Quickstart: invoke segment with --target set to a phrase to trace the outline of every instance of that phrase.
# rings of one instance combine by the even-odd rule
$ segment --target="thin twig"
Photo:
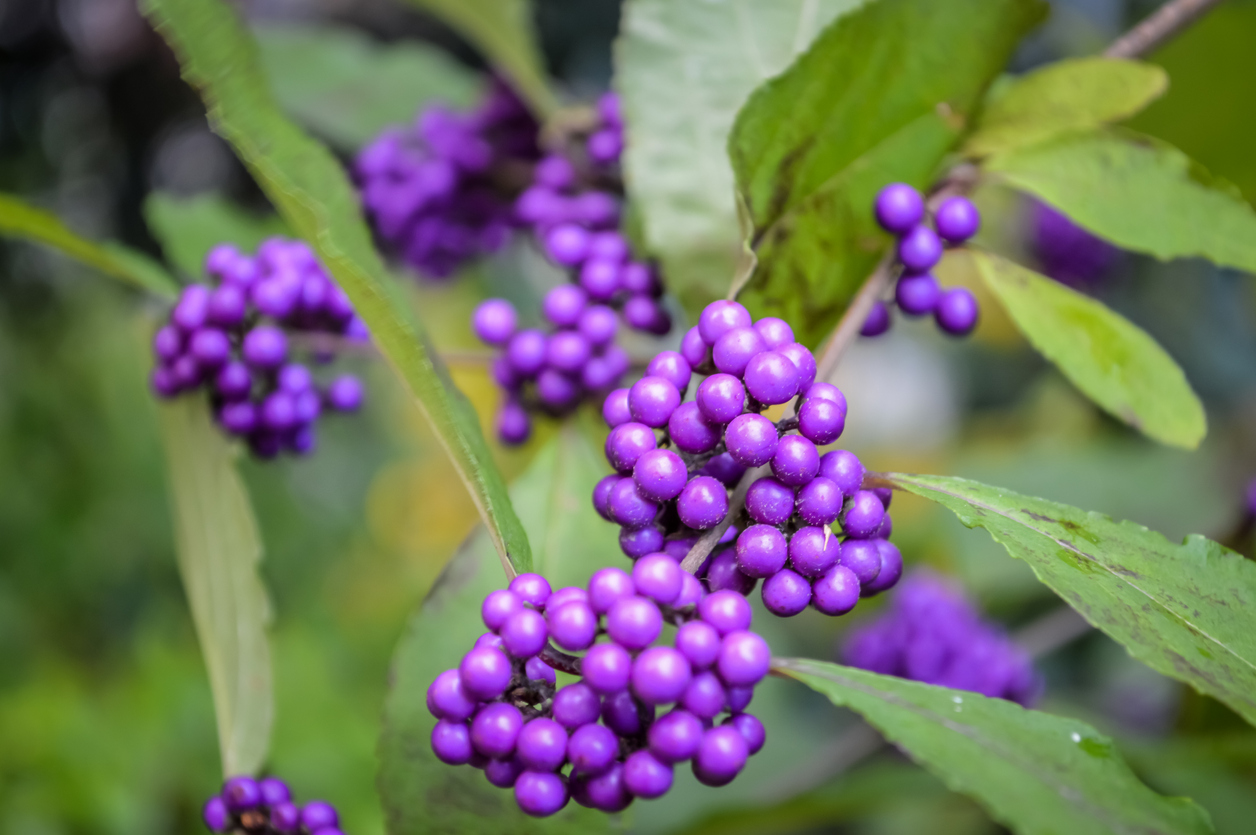
[[[770,467],[765,466],[748,470],[738,483],[730,500],[729,508],[723,520],[716,526],[706,531],[692,547],[681,563],[681,568],[694,574],[714,549],[731,524],[740,514],[744,507],[746,495],[751,485],[759,478],[770,472]]]
[[[883,258],[875,270],[866,280],[842,316],[817,364],[816,380],[829,381],[842,356],[857,337],[874,305],[888,290],[893,274],[894,255],[891,249]]]
[[[1152,51],[1178,35],[1204,14],[1220,3],[1220,0],[1169,0],[1154,13],[1117,39],[1104,52],[1105,57],[1126,59],[1139,57]]]

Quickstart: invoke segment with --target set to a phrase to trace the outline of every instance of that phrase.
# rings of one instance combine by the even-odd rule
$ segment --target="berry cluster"
[[[476,336],[485,343],[503,349],[492,365],[493,378],[506,395],[497,415],[497,432],[503,443],[520,444],[527,440],[531,431],[530,412],[539,409],[557,417],[572,412],[586,396],[603,395],[618,383],[631,364],[627,352],[613,342],[619,323],[614,309],[602,304],[590,304],[586,292],[577,285],[563,284],[551,289],[543,301],[542,313],[555,330],[548,334],[540,329],[518,329],[516,309],[503,299],[487,299],[476,308],[472,322]]]
[[[771,473],[755,480],[745,497],[746,528],[728,534],[698,573],[710,590],[731,589],[747,595],[762,577],[764,605],[775,614],[792,617],[810,605],[827,614],[840,615],[854,607],[862,593],[871,595],[893,586],[901,572],[901,554],[890,544],[889,491],[862,490],[865,471],[857,457],[845,450],[820,455],[817,447],[833,443],[844,430],[847,406],[843,393],[830,384],[815,381],[816,364],[810,350],[795,341],[790,326],[780,319],[764,318],[754,323],[745,308],[736,302],[720,301],[710,304],[682,341],[681,352],[663,351],[648,364],[647,375],[627,389],[615,389],[604,401],[603,415],[611,429],[604,451],[616,473],[601,480],[593,492],[594,507],[602,517],[621,525],[620,545],[630,558],[665,549],[679,556],[695,541],[694,534],[720,525],[729,512],[729,491],[749,468],[770,465]],[[797,415],[774,423],[761,413],[767,408],[796,399]],[[691,401],[683,402],[695,372],[705,375]],[[844,541],[832,529],[839,525]]]
[[[331,804],[320,800],[311,801],[299,807],[292,800],[288,786],[281,780],[271,777],[259,780],[246,776],[237,776],[227,780],[219,794],[212,797],[205,803],[202,813],[203,821],[212,833],[246,832],[252,835],[342,835],[336,810]]]
[[[614,813],[627,807],[634,798],[655,799],[671,789],[674,765],[690,760],[695,777],[708,786],[730,783],[765,742],[764,725],[744,711],[771,663],[767,642],[749,629],[753,612],[744,597],[728,591],[710,594],[670,556],[659,552],[639,559],[630,575],[615,567],[598,570],[585,588],[567,587],[552,593],[548,581],[536,574],[518,575],[505,590],[492,591],[482,603],[482,617],[489,629],[455,669],[441,673],[427,690],[427,705],[438,721],[430,737],[434,753],[444,763],[479,767],[492,785],[513,789],[517,804],[528,815],[548,816],[562,809],[571,797],[584,806]],[[658,643],[665,622],[677,626],[673,647]],[[555,668],[581,677],[578,681],[557,689]],[[577,658],[556,650],[548,641],[567,651],[585,653]]]
[[[880,226],[897,237],[896,249],[897,263],[901,271],[895,286],[894,303],[904,314],[915,317],[932,314],[941,330],[954,335],[965,335],[975,327],[979,313],[977,300],[967,288],[957,287],[944,290],[930,272],[941,259],[945,244],[959,245],[971,238],[979,230],[981,219],[978,210],[966,197],[958,196],[948,198],[939,205],[933,216],[934,229],[925,222],[926,206],[922,195],[908,184],[894,183],[883,188],[875,199],[874,212]],[[890,307],[885,301],[878,300],[866,319],[861,332],[866,336],[875,336],[885,332],[891,324]]]
[[[354,162],[353,171],[365,210],[381,240],[423,275],[435,278],[449,277],[468,259],[500,249],[508,242],[515,222],[509,185],[515,168],[531,165],[538,155],[536,123],[525,106],[505,84],[495,79],[487,96],[475,110],[461,114],[439,105],[426,108],[412,127],[387,130],[362,150]]]
[[[1073,223],[1067,216],[1044,203],[1034,201],[1030,210],[1030,245],[1045,274],[1061,283],[1074,287],[1085,287],[1096,283],[1115,266],[1121,254],[1118,248]]]
[[[1015,644],[995,625],[983,620],[958,587],[935,574],[923,570],[907,578],[891,598],[888,612],[877,621],[854,629],[843,646],[843,662],[863,669],[1009,700],[1028,706],[1042,688],[1028,655]]]
[[[285,450],[304,455],[316,446],[315,425],[325,407],[346,413],[360,408],[364,390],[359,378],[345,374],[320,387],[308,366],[291,360],[290,334],[308,339],[314,361],[330,362],[332,344],[339,338],[357,341],[370,339],[364,323],[356,315],[349,299],[324,270],[307,244],[273,237],[261,244],[254,258],[227,244],[218,245],[207,254],[205,270],[217,285],[195,284],[187,286],[152,342],[156,363],[150,378],[152,390],[163,399],[204,388],[209,393],[216,417],[225,432],[247,439],[255,456],[268,459]]]

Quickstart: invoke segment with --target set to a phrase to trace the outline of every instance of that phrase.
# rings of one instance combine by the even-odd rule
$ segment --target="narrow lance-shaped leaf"
[[[1113,835],[1204,835],[1213,831],[1207,813],[1188,799],[1160,797],[1139,781],[1107,738],[1085,723],[1023,708],[1008,701],[807,659],[776,660],[774,668],[862,715],[898,747],[956,791],[972,796],[998,821],[1021,835]]]
[[[996,84],[979,118],[976,130],[966,141],[963,150],[967,155],[982,156],[1032,145],[1066,133],[1090,129],[1131,117],[1164,93],[1168,86],[1168,76],[1160,67],[1135,61],[1091,57],[1058,61],[1002,84]]]
[[[211,684],[224,775],[257,774],[267,758],[273,714],[272,672],[266,627],[270,618],[269,602],[258,571],[262,548],[247,491],[235,468],[232,447],[211,420],[206,402],[198,397],[185,397],[160,406],[162,434],[169,471],[179,568]]]
[[[537,116],[543,120],[553,113],[558,104],[549,84],[537,38],[531,0],[408,0],[411,4],[428,11],[442,19],[480,50],[497,71],[503,74],[530,104]]]
[[[166,298],[173,298],[178,292],[178,285],[161,266],[143,253],[114,242],[93,243],[72,232],[53,214],[29,205],[14,196],[0,194],[0,234],[44,244],[65,254],[116,279]]]
[[[205,257],[213,246],[220,243],[232,243],[245,252],[253,252],[265,238],[277,235],[291,235],[290,231],[280,218],[273,214],[264,216],[253,214],[233,204],[222,196],[206,194],[192,197],[181,197],[154,191],[146,197],[143,206],[145,220],[154,237],[160,242],[166,258],[177,268],[194,280],[202,280]]]
[[[772,314],[789,320],[800,340],[814,347],[826,335],[864,279],[871,273],[890,239],[873,222],[872,204],[878,190],[892,181],[928,186],[990,83],[1003,68],[1017,42],[1042,18],[1045,8],[1038,0],[877,0],[837,19],[788,70],[757,89],[738,115],[729,143],[730,158],[753,222],[760,266],[741,297],[756,315]]]
[[[1176,148],[1154,139],[1124,131],[1111,130],[1076,134],[989,158],[984,169],[1002,181],[1044,200],[1090,231],[1122,247],[1164,259],[1201,256],[1217,264],[1256,273],[1256,213],[1231,184],[1214,177]]]
[[[982,527],[1013,556],[1028,563],[1038,578],[1095,626],[1126,647],[1132,657],[1225,703],[1251,723],[1256,724],[1256,564],[1202,536],[1192,535],[1179,544],[1134,523],[959,478],[895,473],[884,476],[887,483],[948,507],[967,527]]]
[[[454,386],[445,368],[434,357],[422,328],[398,286],[392,281],[374,248],[350,183],[331,153],[282,115],[262,76],[254,45],[235,12],[222,0],[145,0],[144,10],[179,56],[185,78],[200,90],[206,102],[212,127],[231,143],[290,226],[312,246],[368,326],[377,347],[401,377],[432,424],[471,495],[508,572],[530,570],[531,558],[528,543],[482,434],[474,409]]]
[[[445,766],[431,753],[429,739],[435,721],[425,705],[426,689],[439,672],[454,668],[484,630],[479,607],[488,592],[506,586],[499,572],[494,569],[492,549],[482,531],[476,531],[451,560],[403,635],[395,654],[381,737],[379,786],[392,835],[416,835],[431,832],[539,833],[606,832],[613,824],[612,817],[572,805],[565,813],[542,821],[530,819],[518,810],[511,795],[489,785],[478,770]],[[594,571],[617,560],[620,555],[615,529],[589,510],[588,497],[605,470],[604,463],[582,434],[567,426],[538,453],[526,472],[511,486],[511,495],[528,523],[528,533],[535,548],[536,570],[544,574],[555,589],[567,585],[584,585]]]
[[[1111,414],[1160,442],[1190,449],[1196,448],[1207,432],[1204,409],[1178,365],[1148,334],[1097,300],[991,253],[973,252],[972,256],[984,281],[1036,349],[1049,359],[1086,395]]]
[[[435,45],[413,40],[380,43],[352,27],[286,23],[281,26],[266,26],[256,30],[263,68],[276,97],[285,112],[339,147],[353,152],[389,126],[410,124],[425,103],[437,99],[455,107],[470,107],[481,85],[476,75]]]
[[[860,5],[862,0],[746,0],[736,3],[679,3],[668,0],[628,0],[623,7],[621,30],[615,46],[615,85],[623,98],[628,135],[623,164],[635,207],[642,213],[647,247],[662,259],[668,287],[693,312],[726,293],[741,248],[732,169],[725,152],[736,113],[756,86],[785,69],[835,17]]]

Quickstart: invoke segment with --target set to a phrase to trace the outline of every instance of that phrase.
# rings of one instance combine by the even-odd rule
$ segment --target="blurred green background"
[[[209,691],[176,570],[155,414],[145,383],[152,310],[130,293],[44,250],[0,241],[0,834],[199,832],[198,807],[220,779]],[[974,340],[956,345],[911,325],[853,353],[839,380],[853,404],[846,445],[876,468],[957,474],[1136,520],[1176,538],[1197,531],[1251,551],[1241,536],[1242,490],[1256,470],[1256,293],[1252,278],[1193,262],[1162,264],[1130,257],[1093,292],[1156,336],[1181,364],[1207,405],[1211,436],[1196,454],[1161,449],[1103,417],[990,314]],[[381,834],[384,821],[374,789],[378,726],[390,655],[406,618],[476,521],[473,508],[428,430],[384,368],[366,366],[371,401],[361,417],[330,422],[318,454],[307,460],[243,466],[266,544],[264,572],[274,599],[277,714],[271,766],[304,797],[335,801],[351,835]],[[199,102],[180,80],[173,58],[126,0],[12,0],[0,3],[0,188],[48,207],[84,236],[116,238],[160,256],[163,250],[143,219],[146,194],[217,195],[259,212],[266,204],[225,144],[208,131]],[[1222,708],[1137,665],[1109,640],[1092,633],[1045,657],[1046,709],[1084,718],[1115,737],[1140,775],[1161,792],[1191,794],[1209,809],[1220,833],[1248,833],[1256,816],[1256,735]],[[748,785],[729,818],[706,817],[735,801],[690,787],[637,815],[641,831],[933,833],[999,831],[983,814],[890,751],[840,778],[800,754],[799,772]],[[1173,86],[1133,126],[1171,141],[1255,200],[1256,3],[1232,0],[1152,59],[1168,68]],[[986,610],[1015,629],[1059,605],[1018,562],[932,506],[900,497],[895,504],[895,536],[908,558],[958,573]],[[434,19],[388,0],[243,3],[251,20],[276,31],[301,23],[332,22],[358,31],[366,53],[418,42],[434,50],[432,76],[409,94],[467,98],[480,63],[473,51]],[[535,11],[549,68],[572,99],[589,98],[607,86],[619,6],[611,0],[539,0]],[[1051,21],[1023,46],[1015,69],[1096,50],[1156,4],[1136,0],[1057,0]],[[466,317],[479,298],[511,288],[523,268],[517,250],[454,283],[420,287],[415,300],[442,350],[473,348]],[[806,616],[773,625],[776,651],[830,657],[847,623]],[[781,740],[802,739],[818,726],[838,733],[846,718],[802,695],[773,695],[785,705]],[[487,417],[495,397],[482,367],[454,365],[455,378]],[[992,194],[990,206],[1006,212],[999,234],[1016,238],[1018,205]],[[496,451],[508,475],[522,471],[539,441],[520,451]],[[303,89],[314,117],[322,115],[316,89]],[[402,73],[375,92],[412,82]],[[328,135],[346,152],[355,137]]]

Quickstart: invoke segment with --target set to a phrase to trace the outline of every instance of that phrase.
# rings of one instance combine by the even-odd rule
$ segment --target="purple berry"
[[[677,497],[684,488],[688,474],[685,468],[685,462],[681,460],[680,456],[668,449],[652,449],[637,459],[637,464],[632,471],[632,477],[637,483],[637,490],[648,499],[658,502],[663,502]]]
[[[560,648],[572,651],[584,650],[591,646],[596,636],[598,622],[597,617],[586,603],[572,600],[556,607],[547,605],[546,614],[549,634]]]
[[[459,666],[459,671],[463,690],[469,697],[485,701],[495,698],[504,692],[509,683],[511,675],[511,663],[502,650],[486,647],[473,649],[465,655]]]
[[[602,305],[589,305],[580,316],[577,326],[578,330],[593,347],[600,348],[612,342],[617,331],[618,325],[618,319],[613,309]]]
[[[726,548],[718,551],[707,560],[700,572],[707,589],[712,592],[730,590],[742,596],[748,595],[755,587],[757,580],[741,572],[737,564],[734,550]]]
[[[594,509],[604,520],[613,521],[609,512],[609,496],[612,489],[623,477],[616,474],[612,474],[601,479],[594,488],[592,495]]]
[[[746,510],[751,519],[762,524],[777,526],[785,524],[794,513],[795,498],[793,489],[774,478],[765,477],[756,480],[750,487],[746,495]]]
[[[509,590],[517,595],[526,603],[539,608],[543,608],[552,593],[552,589],[549,583],[542,575],[535,573],[524,573],[513,578],[509,585]]]
[[[585,724],[572,733],[567,745],[567,756],[571,763],[573,774],[580,773],[595,775],[605,772],[614,763],[619,751],[618,736],[610,729],[600,724]]]
[[[435,678],[427,693],[427,702],[429,709],[437,718],[458,721],[466,721],[474,712],[478,704],[463,691],[459,670],[446,670]]]
[[[728,497],[726,488],[715,479],[708,476],[696,476],[687,483],[678,497],[676,508],[682,523],[695,530],[705,530],[719,524],[728,512]]]
[[[215,388],[225,401],[232,402],[245,399],[249,394],[252,388],[252,378],[247,366],[235,360],[225,363],[215,376]]]
[[[942,243],[935,231],[922,224],[914,227],[900,239],[897,250],[898,258],[907,270],[913,273],[923,273],[932,269],[940,261],[943,250]]]
[[[815,478],[819,468],[819,456],[814,443],[806,438],[795,435],[787,435],[779,440],[776,450],[771,460],[772,472],[779,481],[791,487],[803,486]]]
[[[686,571],[682,571],[681,591],[677,598],[672,604],[675,609],[680,609],[695,605],[701,600],[705,593],[700,581],[692,574]]]
[[[679,702],[683,708],[701,719],[711,719],[725,709],[727,698],[726,690],[715,673],[708,671],[695,673]]]
[[[903,561],[901,553],[897,547],[883,539],[870,540],[875,543],[880,559],[880,569],[875,579],[863,586],[863,593],[869,596],[874,595],[892,588],[898,581],[901,576],[903,568]]]
[[[619,763],[615,763],[602,774],[586,778],[582,775],[578,775],[572,780],[574,797],[577,783],[582,784],[582,791],[585,796],[585,805],[609,813],[621,812],[631,804],[633,797],[627,790],[623,780],[623,766]]]
[[[847,536],[858,538],[866,538],[874,536],[884,520],[885,508],[876,494],[868,490],[858,490],[852,497],[841,518],[842,527]]]
[[[838,562],[841,552],[837,536],[819,527],[804,527],[795,532],[790,541],[790,564],[795,571],[806,577],[820,577]]]
[[[676,447],[682,451],[692,454],[707,452],[715,448],[721,440],[722,432],[720,425],[709,422],[696,402],[687,402],[681,404],[672,414],[668,422],[668,432]]]
[[[672,413],[679,406],[681,398],[676,386],[663,377],[647,376],[633,384],[629,391],[629,408],[634,420],[647,426],[656,428],[665,426]]]
[[[671,647],[655,646],[644,650],[634,661],[631,676],[631,684],[634,694],[647,704],[664,704],[678,701],[688,685],[692,675],[690,664],[682,653]]]
[[[576,172],[574,166],[566,157],[559,155],[550,155],[541,159],[536,165],[533,172],[533,180],[536,184],[557,190],[565,189],[574,183],[576,179]]]
[[[752,611],[750,605],[743,596],[730,591],[721,591],[710,594],[699,604],[698,613],[701,620],[715,629],[722,636],[748,628],[752,618]]]
[[[203,326],[207,320],[210,290],[207,286],[199,284],[193,284],[184,288],[171,314],[171,319],[175,325],[185,332],[191,332]]]
[[[813,384],[818,370],[814,356],[809,349],[799,343],[795,342],[777,348],[776,352],[782,354],[794,364],[798,371],[798,391],[805,391]]]
[[[677,632],[675,645],[688,660],[694,669],[701,669],[712,666],[717,660],[721,641],[720,634],[714,626],[702,620],[696,620],[685,623]]]
[[[623,262],[630,256],[630,247],[628,242],[622,234],[616,231],[605,231],[596,233],[591,237],[590,250],[590,257],[616,262]]]
[[[682,586],[682,578],[683,572],[676,559],[664,553],[654,553],[639,559],[633,567],[632,578],[638,594],[664,605],[672,604],[680,594]]]
[[[490,759],[483,769],[488,782],[498,788],[512,788],[524,770],[524,765],[516,758],[498,760]]]
[[[680,353],[689,364],[692,369],[704,364],[709,358],[709,348],[702,338],[699,330],[696,326],[689,329],[682,339]]]
[[[718,373],[706,378],[698,387],[695,400],[704,417],[716,424],[726,424],[742,414],[746,403],[745,390],[740,379],[730,374]]]
[[[530,435],[531,429],[531,420],[526,411],[521,404],[513,400],[506,400],[497,414],[496,425],[499,438],[504,444],[515,445],[524,443]]]
[[[508,361],[518,374],[525,378],[535,377],[544,366],[546,356],[547,342],[545,335],[538,330],[528,329],[517,332],[507,344],[506,357]]]
[[[622,271],[620,262],[596,258],[591,258],[584,262],[580,269],[579,276],[580,287],[593,299],[600,301],[610,300],[620,288]]]
[[[697,752],[704,734],[703,724],[700,718],[687,710],[677,709],[659,718],[650,728],[647,737],[649,751],[659,760],[666,763],[678,763],[692,758]]]
[[[575,602],[588,603],[588,593],[584,588],[576,586],[567,586],[553,592],[546,601],[546,606],[547,610],[554,608],[554,609],[569,602]]]
[[[891,322],[889,309],[885,302],[881,300],[875,301],[866,318],[860,332],[862,336],[873,337],[881,335],[889,329]]]
[[[530,680],[546,682],[551,685],[555,685],[557,680],[555,671],[539,657],[532,657],[527,660],[524,667],[526,677]]]
[[[481,613],[484,623],[490,630],[497,632],[509,617],[524,609],[524,602],[521,597],[508,590],[495,590],[487,595],[481,606]]]
[[[784,320],[773,317],[765,317],[756,321],[753,326],[763,340],[767,350],[772,350],[778,347],[794,342],[795,338],[792,329]]]
[[[249,810],[258,807],[262,802],[261,790],[256,780],[248,776],[237,776],[229,779],[224,783],[221,794],[229,811],[237,813]]]
[[[725,432],[725,444],[730,455],[740,464],[747,467],[757,467],[769,462],[777,449],[778,435],[776,426],[767,418],[757,414],[744,414],[732,420]]]
[[[809,525],[818,526],[830,525],[838,518],[843,502],[843,497],[840,489],[829,478],[817,477],[799,491],[796,500],[796,510],[800,518]]]
[[[657,447],[657,441],[651,428],[641,423],[629,422],[615,427],[608,436],[605,446],[606,457],[611,466],[624,475],[631,474],[638,460],[644,453]]]
[[[646,799],[661,797],[671,788],[674,777],[672,767],[660,760],[648,750],[639,750],[629,756],[624,762],[623,771],[624,786],[632,795]]]
[[[586,230],[575,224],[565,223],[554,227],[545,237],[545,247],[547,252],[554,261],[563,266],[574,266],[582,262],[587,256],[590,244],[590,236]]]
[[[622,690],[606,697],[602,707],[601,717],[604,724],[621,736],[636,736],[653,720],[655,713],[654,706],[641,704],[626,690]]]
[[[524,609],[508,617],[499,632],[506,650],[511,656],[521,659],[529,658],[539,653],[546,643],[548,636],[548,631],[544,617],[536,611],[529,609]]]
[[[842,543],[840,550],[840,564],[850,570],[859,581],[861,586],[865,584],[871,584],[878,576],[881,565],[881,558],[877,547],[876,540],[868,540],[850,539]]]
[[[567,784],[562,776],[553,773],[533,771],[524,771],[517,779],[514,786],[514,791],[516,802],[521,810],[532,817],[547,817],[556,813],[566,806],[569,799]]]
[[[753,321],[748,311],[738,302],[721,300],[709,304],[699,316],[698,330],[703,342],[708,346],[712,346],[727,332],[737,328],[749,328]]]
[[[157,330],[153,339],[153,348],[154,354],[160,361],[171,362],[179,356],[183,349],[183,335],[179,329],[172,325],[166,325]]]
[[[269,824],[272,830],[283,835],[297,832],[300,825],[300,809],[289,800],[275,804],[269,811]]]
[[[739,569],[748,576],[758,578],[771,577],[784,567],[788,554],[788,545],[784,535],[775,527],[760,524],[750,526],[739,535],[736,546],[736,558]]]
[[[529,770],[540,771],[553,771],[559,768],[565,760],[568,741],[568,736],[564,727],[556,721],[543,717],[538,717],[526,723],[519,733],[516,743],[516,756]]]
[[[258,782],[262,805],[270,807],[289,801],[291,797],[290,789],[284,781],[274,777],[268,777]]]
[[[553,699],[552,712],[553,718],[565,727],[573,730],[587,724],[596,722],[602,708],[600,697],[592,688],[583,682],[566,685],[556,692]]]
[[[662,616],[656,604],[647,598],[636,596],[618,600],[609,610],[606,620],[606,630],[611,639],[621,646],[631,650],[639,650],[651,645],[658,636],[662,627]]]
[[[469,729],[465,722],[454,722],[441,719],[434,727],[431,734],[431,747],[437,758],[448,765],[461,765],[469,762],[473,752]]]
[[[613,521],[628,529],[633,530],[647,527],[653,522],[658,512],[658,505],[643,496],[632,478],[624,478],[612,487],[608,496],[608,511]]]
[[[509,703],[497,702],[487,706],[476,715],[471,724],[470,737],[475,750],[484,755],[494,759],[501,759],[509,756],[514,752],[517,740],[523,725],[523,718],[518,708]]]
[[[693,760],[693,771],[699,782],[711,786],[721,786],[731,782],[744,767],[749,755],[749,748],[743,736],[736,728],[725,725],[710,730],[705,733],[698,751]]]
[[[679,391],[685,390],[689,383],[692,375],[692,370],[689,363],[680,353],[673,351],[662,351],[653,358],[647,367],[646,371],[647,375],[663,378],[669,382]]]
[[[791,617],[803,611],[811,601],[812,593],[811,585],[807,579],[788,569],[783,569],[764,581],[761,591],[763,603],[767,610],[780,617]]]
[[[238,286],[226,284],[217,288],[211,293],[207,305],[207,321],[224,328],[236,328],[243,322],[247,311],[247,301],[244,291]]]
[[[635,559],[658,551],[664,547],[664,534],[656,527],[645,527],[636,529],[622,528],[619,537],[620,548],[626,556]]]
[[[800,434],[817,446],[831,443],[839,438],[845,427],[845,406],[834,401],[820,398],[809,398],[803,402],[798,414]]]
[[[514,306],[504,299],[493,298],[482,302],[476,309],[473,315],[473,329],[478,338],[489,345],[505,345],[515,333],[517,326],[517,316]]]
[[[896,284],[895,295],[897,305],[906,314],[912,316],[921,316],[934,312],[941,295],[941,289],[932,273],[905,275]]]
[[[938,234],[949,243],[958,244],[965,242],[976,234],[981,224],[980,213],[970,200],[960,195],[945,199],[935,212],[934,221]]]
[[[632,416],[629,410],[628,399],[629,390],[621,387],[609,393],[604,401],[602,409],[603,419],[611,429],[632,421]]]
[[[736,729],[746,741],[748,748],[748,753],[752,756],[760,751],[766,742],[766,731],[761,721],[753,715],[744,713],[739,713],[729,717],[723,722],[721,726],[730,726]]]
[[[622,135],[618,130],[610,129],[605,129],[594,132],[588,139],[586,147],[589,156],[596,164],[607,165],[618,161],[623,149],[623,142]]]
[[[799,383],[799,373],[797,367],[785,355],[772,351],[765,351],[754,356],[745,367],[744,376],[746,389],[755,400],[766,405],[774,405],[787,402],[798,393]]]
[[[884,230],[896,235],[903,235],[920,223],[924,216],[925,207],[923,198],[917,190],[909,185],[901,183],[894,183],[884,187],[878,194],[875,203],[875,218]]]
[[[934,311],[937,323],[946,332],[953,335],[962,336],[972,331],[976,326],[979,314],[978,302],[968,289],[961,287],[954,287],[943,292]]]
[[[709,475],[729,487],[735,487],[746,471],[746,467],[735,461],[732,456],[725,452],[710,459],[700,472],[705,475]]]
[[[739,327],[724,333],[713,346],[712,353],[714,364],[719,371],[741,377],[745,372],[749,363],[754,356],[764,351],[766,346],[756,330],[750,327]]]
[[[340,821],[336,810],[330,803],[320,800],[313,800],[304,804],[301,810],[301,824],[312,833],[325,828],[336,827]]]
[[[559,331],[550,337],[546,346],[546,362],[549,367],[568,374],[574,374],[580,371],[589,360],[592,350],[587,340],[577,331]]]
[[[241,349],[244,362],[255,368],[265,370],[277,368],[287,359],[287,340],[283,331],[276,326],[263,325],[253,328],[244,338]]]
[[[542,303],[542,313],[548,321],[558,328],[573,328],[578,324],[580,316],[588,305],[588,295],[579,287],[569,284],[561,284],[550,290],[545,296]]]
[[[361,381],[355,376],[346,374],[338,377],[329,385],[327,392],[327,401],[331,408],[340,412],[349,412],[356,411],[363,403],[364,391]]]
[[[848,408],[846,399],[842,392],[835,386],[829,383],[819,382],[813,382],[804,392],[804,400],[827,400],[839,405],[842,415],[847,415]]]
[[[843,450],[833,450],[821,457],[819,476],[828,479],[838,486],[844,496],[853,496],[861,487],[866,470],[859,460],[853,453]]]
[[[588,584],[588,603],[596,614],[606,614],[616,602],[636,595],[635,586],[630,576],[620,568],[608,567],[599,570],[592,575]]]
[[[740,630],[725,634],[716,668],[722,680],[732,686],[747,686],[756,684],[766,676],[770,666],[771,656],[767,643],[762,637],[750,631]]]
[[[625,264],[621,272],[621,285],[624,290],[636,296],[643,296],[656,297],[661,294],[661,285],[652,267],[648,264],[637,262]]]
[[[581,671],[585,682],[596,691],[603,694],[617,693],[627,687],[631,673],[632,659],[628,652],[616,643],[603,643],[592,646],[583,658],[581,664]]]

